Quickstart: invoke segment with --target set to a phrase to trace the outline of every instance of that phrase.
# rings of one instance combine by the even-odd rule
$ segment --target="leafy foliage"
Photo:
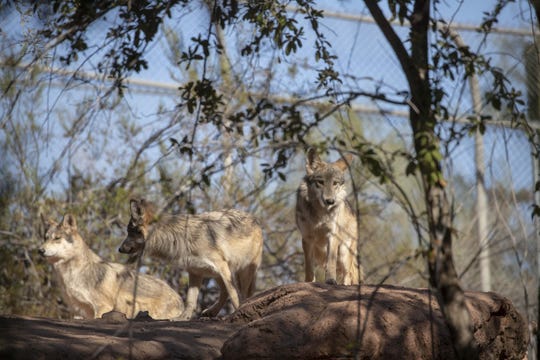
[[[445,79],[463,83],[476,74],[490,80],[483,104],[505,112],[526,129],[520,93],[487,55],[456,43],[442,19],[430,18],[428,30],[433,41],[427,47],[426,92],[397,89],[392,95],[378,87],[371,93],[338,72],[337,60],[323,24],[324,14],[313,1],[106,1],[88,2],[55,0],[48,4],[34,1],[34,15],[43,17],[36,48],[2,61],[15,66],[3,68],[2,90],[6,116],[1,120],[5,153],[9,154],[1,173],[6,182],[0,190],[1,220],[2,258],[11,270],[0,277],[2,311],[14,313],[27,311],[55,316],[68,316],[60,302],[51,270],[35,253],[39,243],[39,214],[45,212],[58,217],[67,210],[79,217],[84,236],[94,250],[110,260],[125,261],[115,250],[124,233],[130,196],[143,196],[157,201],[165,212],[197,212],[235,205],[260,216],[266,235],[263,266],[259,278],[260,289],[302,279],[302,254],[294,223],[294,193],[303,164],[302,151],[307,144],[314,145],[330,156],[348,152],[355,154],[350,180],[353,192],[350,198],[361,220],[362,244],[376,244],[362,249],[362,258],[368,260],[368,282],[405,281],[409,285],[425,286],[427,276],[422,262],[429,253],[429,211],[424,190],[427,185],[446,189],[445,147],[489,126],[490,115],[487,111],[469,116],[470,123],[463,126],[445,126],[444,120],[455,120]],[[167,25],[188,13],[194,5],[205,9],[204,30],[181,39],[172,39],[174,70],[180,73],[174,106],[157,105],[157,122],[135,117],[124,101],[125,90],[133,86],[124,79],[150,66],[147,54]],[[386,136],[378,143],[364,134],[363,119],[348,107],[357,98],[368,98],[379,104],[406,105],[411,114],[421,108],[421,115],[410,119],[414,137],[401,141],[398,135]],[[270,81],[276,74],[274,64],[283,64],[306,48],[316,65],[312,72],[315,86],[307,92],[283,99],[271,91]],[[71,85],[90,85],[93,91],[77,103],[77,112],[69,111],[71,103],[54,108],[45,115],[33,112],[45,91],[53,99],[50,83],[58,79],[70,85],[59,91],[75,91]],[[180,271],[167,264],[148,262],[148,267],[183,293],[187,284]],[[402,25],[411,24],[417,1],[388,1],[391,14]],[[76,75],[66,80],[44,71],[58,60]],[[83,157],[72,157],[72,152],[100,158],[109,165],[105,169],[87,168]],[[99,80],[78,76],[79,66],[94,62]],[[502,8],[497,8],[493,14],[487,14],[482,28],[488,36]],[[471,240],[455,221],[460,249],[467,249]],[[62,149],[48,169],[47,146],[54,143]],[[203,292],[203,303],[209,303],[217,296],[210,282]],[[114,154],[102,154],[105,142],[119,139]],[[31,59],[28,79],[16,65],[23,59]],[[227,43],[223,32],[239,32],[234,44]],[[411,39],[400,41],[401,47],[410,58]],[[304,68],[292,65],[288,74],[294,78]],[[33,302],[34,308],[26,307],[17,298]],[[63,128],[51,123],[53,118],[62,119]],[[259,69],[244,76],[247,68]],[[304,74],[295,79],[306,81]]]

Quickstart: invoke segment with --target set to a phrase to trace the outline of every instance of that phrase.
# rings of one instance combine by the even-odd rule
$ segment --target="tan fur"
[[[142,253],[153,257],[175,262],[178,267],[187,271],[189,275],[189,285],[183,319],[189,319],[195,310],[200,287],[204,278],[214,278],[220,287],[220,296],[217,302],[203,312],[204,316],[216,316],[230,296],[233,306],[238,309],[240,301],[251,296],[255,290],[256,272],[261,263],[263,242],[262,230],[253,216],[237,210],[228,210],[211,212],[194,215],[165,215],[157,216],[153,205],[143,199],[130,201],[131,218],[128,227],[128,234],[118,250],[123,253],[143,255]]]
[[[71,214],[66,214],[60,224],[42,218],[46,229],[44,242],[39,251],[53,266],[59,278],[65,299],[77,314],[87,319],[94,318],[100,318],[104,313],[115,310],[124,313],[129,318],[136,316],[139,311],[147,311],[153,319],[170,319],[178,317],[184,309],[183,301],[177,293],[162,280],[145,274],[138,274],[124,265],[105,261],[89,248],[78,232],[75,218]],[[135,304],[133,308],[133,291],[137,280],[137,291],[135,299]]]
[[[360,283],[363,279],[363,275],[357,264],[357,220],[346,199],[345,178],[345,171],[353,158],[348,156],[333,163],[327,163],[322,161],[313,149],[309,149],[307,155],[306,174],[297,191],[296,216],[297,225],[302,236],[302,243],[305,261],[305,281],[310,282],[315,281],[315,266],[324,267],[326,283],[347,285]]]

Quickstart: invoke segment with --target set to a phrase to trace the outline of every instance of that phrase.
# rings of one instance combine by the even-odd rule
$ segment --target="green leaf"
[[[417,163],[414,161],[410,161],[407,166],[405,172],[407,176],[412,175],[416,172],[417,168]]]
[[[533,209],[531,215],[531,220],[534,220],[535,217],[540,217],[540,206],[535,204],[533,205],[532,206]]]

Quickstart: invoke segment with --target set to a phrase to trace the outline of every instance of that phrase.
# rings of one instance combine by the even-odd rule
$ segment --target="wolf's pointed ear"
[[[63,218],[62,221],[62,227],[71,229],[72,230],[77,230],[77,225],[75,217],[72,214],[66,213]]]
[[[45,228],[48,228],[46,227],[50,226],[50,219],[46,218],[45,217],[42,212],[41,214],[40,212],[40,218],[42,223]]]
[[[144,207],[142,206],[144,202],[144,199],[139,200],[135,199],[131,199],[130,202],[130,210],[132,218],[136,220],[140,219],[143,216],[144,212]]]
[[[306,157],[306,173],[309,175],[313,173],[320,164],[321,160],[315,149],[316,148],[311,147],[307,150]]]
[[[340,169],[342,171],[344,171],[349,168],[353,160],[353,155],[349,153],[347,153],[340,159],[334,162],[333,165]]]
[[[44,228],[44,231],[47,232],[52,226],[56,226],[57,224],[55,221],[50,218],[44,216],[43,213],[40,213],[40,217]]]

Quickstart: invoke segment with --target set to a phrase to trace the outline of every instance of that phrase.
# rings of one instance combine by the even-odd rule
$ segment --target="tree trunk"
[[[429,75],[429,48],[430,0],[416,0],[410,18],[410,37],[411,51],[410,56],[375,1],[365,0],[366,5],[396,54],[408,81],[411,94],[411,102],[409,113],[417,164],[421,175],[425,199],[429,236],[428,266],[430,278],[430,284],[436,293],[436,297],[444,315],[452,338],[452,342],[458,359],[478,359],[478,350],[473,337],[473,329],[470,315],[467,308],[464,292],[460,285],[454,265],[452,251],[452,219],[451,208],[445,190],[446,183],[442,174],[440,146],[435,130],[437,123],[433,108]]]
[[[430,284],[435,289],[438,302],[444,315],[451,334],[456,355],[461,359],[478,359],[478,350],[473,335],[473,328],[464,293],[459,281],[454,265],[452,251],[452,219],[450,206],[443,187],[436,185],[428,185],[426,194],[427,198],[427,208],[429,225],[430,247],[428,258],[428,265],[430,276]]]

